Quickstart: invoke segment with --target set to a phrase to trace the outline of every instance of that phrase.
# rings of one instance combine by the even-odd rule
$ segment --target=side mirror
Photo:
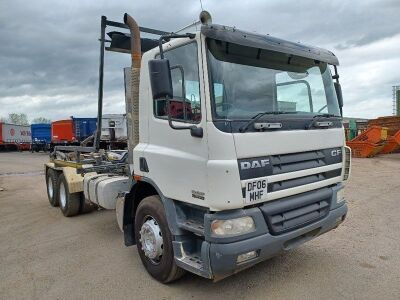
[[[167,59],[153,59],[155,60],[150,60],[148,64],[149,68],[150,80],[153,97],[153,99],[172,98],[173,96],[172,80],[171,75],[169,60]]]
[[[338,103],[341,110],[343,106],[343,100],[342,91],[340,83],[336,82],[334,82],[334,85],[338,101]]]

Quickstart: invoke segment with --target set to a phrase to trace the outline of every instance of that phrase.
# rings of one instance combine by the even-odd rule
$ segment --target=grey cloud
[[[52,1],[48,0],[24,1],[10,1],[2,0],[0,4],[0,35],[2,39],[0,46],[0,117],[15,111],[27,113],[29,117],[43,116],[53,119],[64,118],[74,114],[95,116],[97,95],[100,16],[107,15],[111,20],[122,21],[123,12],[129,12],[144,26],[173,31],[197,19],[200,9],[199,1],[114,1]],[[400,2],[395,0],[387,1],[314,1],[310,0],[298,1],[283,0],[279,1],[247,1],[231,0],[219,1],[203,0],[203,7],[210,11],[216,23],[231,25],[248,30],[315,45],[334,50],[339,53],[339,59],[344,62],[342,80],[344,84],[344,93],[350,96],[346,112],[353,115],[361,113],[366,116],[374,116],[378,111],[365,104],[366,109],[361,111],[356,105],[357,101],[372,103],[386,93],[390,104],[390,84],[400,83],[399,71],[376,80],[374,85],[369,87],[368,92],[363,91],[362,80],[357,87],[350,83],[355,74],[351,66],[356,63],[374,62],[379,58],[373,49],[361,54],[362,60],[352,56],[352,50],[370,45],[394,36],[400,32],[400,23],[398,17]],[[122,68],[130,64],[129,55],[113,54],[106,54],[105,92],[105,112],[122,112],[124,92]],[[380,52],[379,60],[394,53],[390,48]],[[386,108],[378,112],[389,114],[391,110]],[[398,59],[390,64],[399,65]],[[382,62],[382,69],[388,65]]]

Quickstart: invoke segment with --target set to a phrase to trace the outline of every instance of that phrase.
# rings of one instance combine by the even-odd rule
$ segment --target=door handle
[[[203,136],[203,129],[202,127],[198,127],[194,126],[190,128],[190,133],[192,137],[202,138]]]

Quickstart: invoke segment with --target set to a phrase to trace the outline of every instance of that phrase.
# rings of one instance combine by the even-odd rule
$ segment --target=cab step
[[[200,221],[191,219],[187,219],[179,223],[179,227],[186,230],[190,231],[199,236],[204,236],[204,225]]]

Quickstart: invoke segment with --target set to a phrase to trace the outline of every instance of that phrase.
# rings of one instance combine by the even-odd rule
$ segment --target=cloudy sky
[[[139,1],[109,1],[98,0],[42,1],[0,0],[0,118],[12,112],[26,113],[30,119],[41,116],[55,120],[75,116],[96,116],[99,49],[100,16],[105,15],[114,21],[122,21],[123,13],[128,12],[137,19],[140,25],[170,31],[174,31],[196,20],[200,11],[199,0]],[[392,85],[400,85],[400,0],[388,0],[319,1],[311,0],[251,0],[203,0],[203,8],[211,12],[214,22],[260,33],[268,33],[273,36],[327,48],[337,55],[341,64],[339,69],[345,102],[344,114],[348,116],[371,118],[392,113]],[[124,93],[122,68],[130,64],[129,54],[106,53],[105,91],[105,113],[122,113],[124,109]]]

